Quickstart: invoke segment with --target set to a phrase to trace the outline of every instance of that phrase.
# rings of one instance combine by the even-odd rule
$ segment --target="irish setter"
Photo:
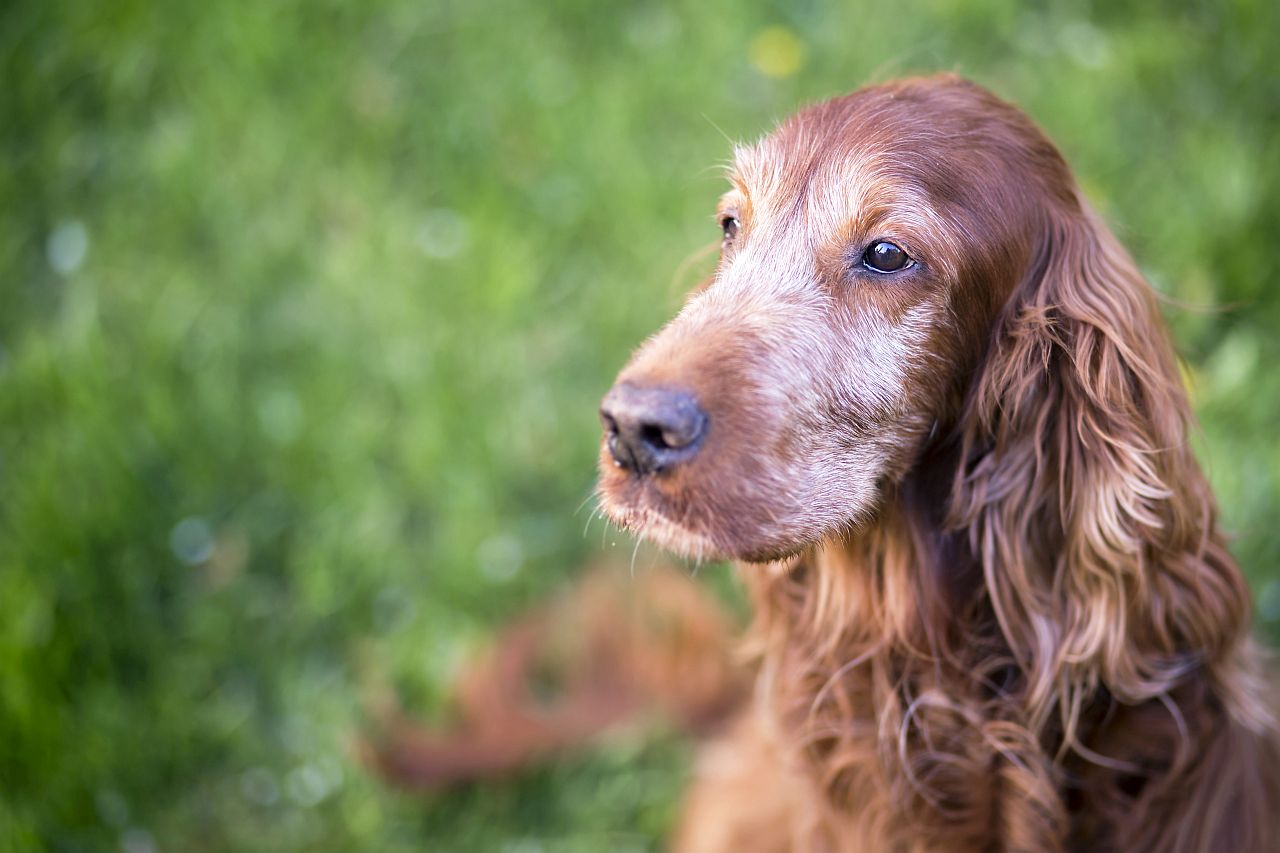
[[[687,556],[737,558],[756,611],[749,639],[759,667],[754,700],[727,736],[706,749],[676,844],[686,851],[845,850],[875,851],[1272,850],[1280,836],[1280,752],[1261,652],[1249,636],[1250,597],[1218,526],[1213,496],[1187,442],[1190,409],[1154,294],[1131,259],[1083,198],[1061,154],[1024,114],[973,83],[942,75],[879,85],[805,109],[757,144],[738,149],[717,217],[725,235],[718,270],[669,325],[640,348],[604,400],[600,491],[613,521]]]

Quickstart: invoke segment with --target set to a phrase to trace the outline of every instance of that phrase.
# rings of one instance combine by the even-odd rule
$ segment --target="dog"
[[[724,235],[718,268],[669,325],[640,347],[603,400],[599,490],[602,508],[613,522],[686,557],[737,560],[754,612],[747,643],[756,665],[754,695],[727,734],[704,749],[674,842],[686,851],[1249,851],[1274,849],[1280,836],[1280,749],[1263,652],[1250,635],[1250,593],[1219,528],[1213,495],[1186,439],[1192,414],[1153,289],[1082,195],[1061,153],[1021,111],[973,83],[946,74],[877,85],[804,109],[754,145],[738,148],[716,216]]]

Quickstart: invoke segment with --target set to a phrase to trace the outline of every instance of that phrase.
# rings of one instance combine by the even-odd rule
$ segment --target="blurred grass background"
[[[369,684],[391,684],[416,715],[438,716],[451,670],[503,619],[562,582],[615,534],[584,530],[597,440],[596,404],[629,350],[680,304],[679,263],[716,236],[710,216],[732,139],[755,137],[798,105],[904,72],[956,69],[1022,104],[1062,146],[1091,195],[1171,302],[1169,308],[1204,431],[1199,441],[1270,637],[1280,622],[1280,247],[1280,6],[1272,0],[1211,3],[930,1],[908,9],[863,3],[623,2],[187,2],[16,0],[0,11],[0,803],[0,850],[613,850],[654,848],[671,820],[689,758],[676,737],[630,738],[505,784],[430,797],[399,795],[368,779],[347,751]]]

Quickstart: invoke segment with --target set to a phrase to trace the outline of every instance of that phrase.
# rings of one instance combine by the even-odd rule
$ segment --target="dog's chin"
[[[611,522],[635,536],[650,542],[679,556],[699,561],[731,560],[748,563],[771,563],[790,559],[801,553],[817,541],[761,541],[739,542],[726,532],[695,530],[670,518],[659,508],[651,505],[633,506],[610,499],[608,491],[602,491],[601,509]]]
[[[602,479],[600,508],[612,523],[638,537],[683,557],[699,561],[729,560],[751,564],[775,564],[787,562],[824,543],[858,536],[880,516],[883,495],[880,487],[864,491],[861,502],[844,514],[829,518],[801,517],[791,519],[784,513],[772,512],[766,522],[756,525],[738,523],[721,526],[704,517],[697,528],[675,520],[666,511],[664,495],[650,484],[631,483],[629,489],[609,488],[618,485]]]
[[[669,519],[653,509],[618,510],[605,507],[605,513],[612,522],[639,538],[646,540],[677,555],[700,562],[729,559],[734,556],[708,537],[696,531],[691,530]]]

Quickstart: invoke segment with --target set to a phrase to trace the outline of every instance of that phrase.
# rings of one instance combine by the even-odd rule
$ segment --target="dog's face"
[[[602,406],[601,492],[603,508],[615,522],[672,549],[694,556],[776,560],[872,516],[884,486],[904,476],[933,430],[954,416],[1000,307],[1031,263],[1037,194],[1053,191],[1036,183],[1030,161],[1057,154],[1021,114],[977,88],[948,79],[866,90],[807,109],[755,146],[738,150],[717,215],[724,234],[720,263],[712,283],[691,297],[679,315],[637,351]]]

